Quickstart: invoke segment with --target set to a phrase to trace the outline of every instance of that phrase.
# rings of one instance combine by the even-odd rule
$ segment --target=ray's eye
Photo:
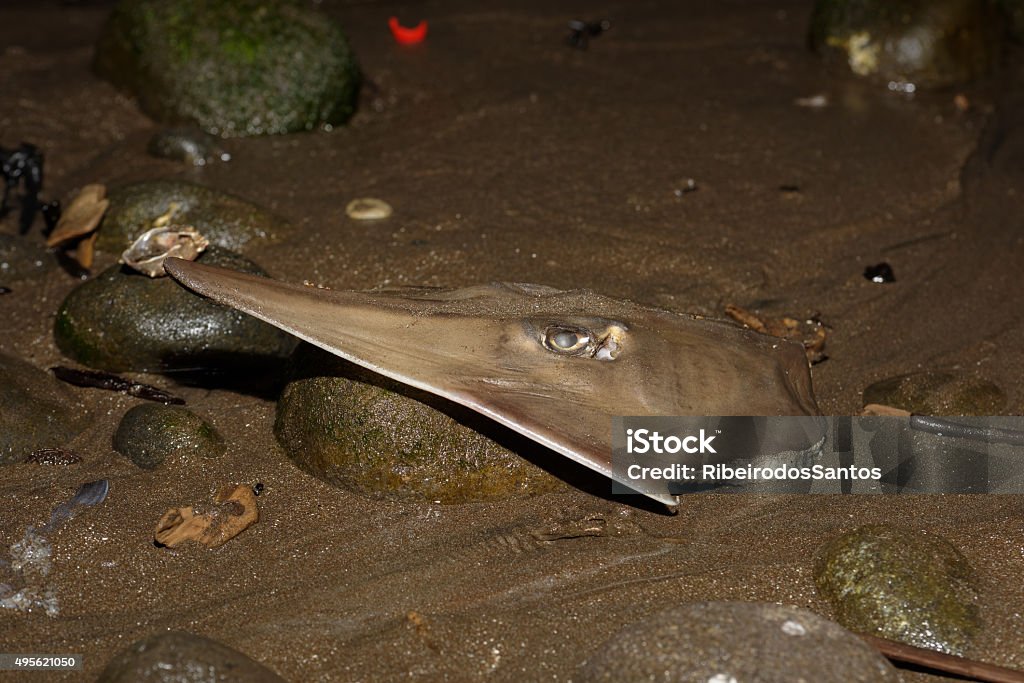
[[[551,327],[546,330],[544,336],[544,344],[548,349],[557,353],[576,355],[588,350],[592,338],[589,332],[585,330],[562,327]]]

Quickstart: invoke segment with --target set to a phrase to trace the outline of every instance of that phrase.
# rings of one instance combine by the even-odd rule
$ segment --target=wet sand
[[[462,0],[424,5],[325,2],[320,5],[343,23],[370,81],[352,125],[329,132],[226,142],[234,160],[197,170],[145,155],[146,140],[159,127],[89,71],[92,44],[111,3],[6,2],[0,10],[0,145],[33,142],[46,152],[46,197],[64,197],[86,183],[178,177],[236,193],[278,212],[303,228],[298,240],[245,251],[277,277],[349,289],[405,284],[459,286],[501,279],[589,289],[671,309],[722,317],[726,303],[794,317],[817,316],[829,326],[828,360],[813,368],[816,396],[826,414],[856,414],[864,387],[881,378],[922,369],[954,369],[993,380],[1008,394],[1007,414],[1024,412],[1023,192],[1012,162],[1024,143],[1011,112],[1020,111],[1019,70],[963,91],[974,106],[961,113],[949,91],[906,98],[825,72],[804,46],[809,3],[571,3],[555,10],[541,1],[482,6]],[[1024,669],[1024,505],[1010,496],[852,497],[689,496],[677,516],[576,490],[526,501],[452,506],[370,500],[332,488],[296,469],[273,440],[274,403],[225,389],[176,386],[172,378],[138,376],[181,394],[228,438],[227,456],[200,466],[141,471],[110,449],[117,421],[137,399],[77,388],[71,410],[87,412],[93,425],[71,445],[86,461],[71,467],[7,466],[0,481],[0,548],[6,548],[89,479],[110,479],[110,498],[52,536],[59,617],[0,611],[0,652],[84,653],[85,674],[36,674],[32,680],[92,680],[113,653],[141,637],[172,628],[203,634],[235,647],[293,680],[390,680],[403,675],[424,680],[563,680],[617,628],[680,602],[719,599],[776,601],[830,614],[811,581],[814,552],[824,540],[866,522],[895,522],[935,530],[965,553],[979,574],[985,627],[970,654],[995,663]],[[205,502],[223,482],[263,482],[259,524],[218,550],[161,550],[152,545],[152,528],[166,508]],[[15,291],[0,298],[0,349],[44,368],[64,362],[52,341],[53,314],[76,282],[57,268],[48,275],[6,284]],[[594,515],[617,521],[621,534],[538,542],[530,531]],[[614,27],[583,52],[564,46],[565,22],[610,17]],[[427,43],[413,50],[396,47],[385,26],[393,13],[409,24],[424,16],[432,22]],[[358,196],[381,196],[396,209],[387,222],[359,224],[345,217],[345,203]],[[861,277],[866,264],[891,262],[898,281],[877,286]],[[798,108],[793,100],[821,93],[830,97],[825,109]]]

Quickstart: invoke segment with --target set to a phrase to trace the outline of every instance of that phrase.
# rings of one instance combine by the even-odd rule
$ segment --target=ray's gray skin
[[[367,369],[470,408],[587,467],[612,478],[610,417],[617,415],[817,415],[806,358],[802,346],[728,324],[654,309],[584,291],[561,291],[539,285],[498,283],[455,290],[374,291],[368,292],[333,291],[286,283],[169,257],[165,271],[193,291],[250,314]],[[678,502],[667,492],[647,495],[671,507]]]

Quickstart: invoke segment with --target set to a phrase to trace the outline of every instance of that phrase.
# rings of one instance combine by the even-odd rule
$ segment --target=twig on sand
[[[942,672],[966,677],[987,683],[1024,683],[1024,672],[994,665],[958,656],[939,652],[860,633],[860,637],[892,661],[918,665]]]

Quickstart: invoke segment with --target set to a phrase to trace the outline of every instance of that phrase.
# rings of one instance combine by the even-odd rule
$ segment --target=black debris
[[[891,283],[895,281],[895,276],[892,267],[885,262],[866,267],[863,274],[866,279],[876,283]]]
[[[578,20],[572,20],[568,22],[570,32],[566,40],[567,44],[571,47],[583,50],[587,49],[590,39],[598,36],[602,33],[610,28],[610,23],[607,19],[599,21],[589,22]]]
[[[185,400],[150,385],[135,382],[113,374],[101,371],[81,370],[64,366],[56,366],[51,369],[57,379],[77,386],[98,388],[125,393],[138,398],[167,404],[184,405]]]
[[[47,465],[69,465],[81,463],[83,459],[78,453],[60,448],[44,448],[35,451],[25,458],[24,462],[29,463]]]

